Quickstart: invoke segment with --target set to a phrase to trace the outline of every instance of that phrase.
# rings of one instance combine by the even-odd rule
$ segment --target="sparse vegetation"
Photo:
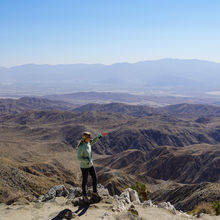
[[[201,213],[209,214],[211,215],[215,215],[216,213],[216,212],[213,206],[213,203],[203,202],[195,206],[195,208],[190,212],[189,213],[197,216],[198,217],[199,217]]]
[[[139,197],[141,201],[142,202],[146,200],[149,200],[150,196],[150,191],[147,186],[146,184],[142,183],[137,181],[134,186],[133,184],[130,188],[137,191]]]
[[[214,202],[205,203],[205,202],[199,204],[191,211],[188,213],[191,214],[196,215],[198,218],[201,213],[203,213],[213,215],[220,215],[220,201],[218,200]]]
[[[220,201],[218,200],[212,203],[214,209],[216,213],[216,215],[220,215]]]

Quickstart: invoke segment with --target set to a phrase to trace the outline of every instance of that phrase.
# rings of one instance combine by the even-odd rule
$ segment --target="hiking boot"
[[[87,196],[83,196],[83,200],[85,203],[89,203],[89,200]]]
[[[92,195],[92,197],[101,198],[101,196],[97,193],[99,192],[93,192]]]

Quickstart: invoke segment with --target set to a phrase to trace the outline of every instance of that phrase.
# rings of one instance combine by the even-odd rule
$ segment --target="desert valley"
[[[93,147],[94,161],[98,176],[98,182],[104,185],[112,196],[119,195],[128,187],[134,185],[137,181],[146,184],[150,199],[156,203],[168,201],[178,209],[186,212],[192,210],[202,202],[213,202],[220,199],[220,107],[212,105],[198,104],[184,104],[168,105],[156,108],[145,105],[132,105],[121,103],[73,105],[74,101],[70,102],[58,101],[37,97],[25,97],[18,99],[0,99],[0,119],[1,123],[0,130],[0,202],[10,205],[22,198],[27,198],[31,201],[36,200],[40,195],[44,195],[53,186],[63,184],[67,188],[81,186],[81,173],[78,162],[76,145],[84,131],[91,131],[94,136],[103,131],[108,132],[108,136],[104,137]]]

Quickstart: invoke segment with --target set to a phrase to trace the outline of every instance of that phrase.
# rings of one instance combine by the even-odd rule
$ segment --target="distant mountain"
[[[0,67],[0,71],[5,72],[3,71],[7,71],[7,68],[3,67]]]
[[[47,99],[32,97],[23,97],[19,99],[0,99],[0,114],[5,113],[18,113],[33,110],[71,110],[77,106],[75,105],[60,101],[52,101]]]
[[[217,99],[209,98],[194,98],[190,97],[168,96],[161,96],[133,94],[121,92],[77,92],[75,93],[61,94],[57,94],[42,96],[42,98],[44,98],[56,101],[63,101],[75,104],[82,105],[93,103],[101,104],[118,103],[122,103],[136,105],[146,105],[154,107],[160,107],[168,105],[180,104],[184,103],[191,104],[208,104],[213,105],[220,106],[220,102],[217,101]]]
[[[141,116],[162,115],[180,117],[184,117],[197,118],[198,121],[196,122],[200,122],[202,123],[206,121],[210,117],[220,117],[220,107],[210,105],[194,104],[189,104],[185,103],[174,105],[169,105],[164,107],[154,108],[149,106],[143,105],[131,105],[120,103],[101,104],[97,104],[91,103],[92,104],[83,105],[74,109],[74,111],[81,112],[91,111],[104,112],[117,112],[121,113],[140,117]],[[198,118],[203,116],[203,120]],[[204,118],[205,116],[206,118],[205,120]]]
[[[8,91],[9,87],[5,83],[10,82],[14,84],[19,92],[29,91],[36,94],[48,94],[52,92],[57,93],[64,93],[75,91],[89,91],[93,90],[106,91],[136,91],[154,94],[166,95],[169,94],[176,94],[201,97],[206,92],[217,90],[218,91],[220,87],[220,64],[212,62],[200,60],[161,59],[163,60],[147,61],[132,63],[118,63],[110,65],[96,64],[80,64],[58,65],[42,65],[30,64],[8,68],[1,68],[0,73],[2,88]],[[33,88],[29,88],[31,84]]]
[[[85,112],[91,111],[104,112],[117,112],[130,115],[137,116],[148,116],[152,115],[161,114],[163,113],[163,110],[159,111],[155,108],[149,107],[150,106],[133,105],[129,105],[121,103],[112,103],[108,104],[102,104],[104,105],[96,104],[90,104],[84,105],[74,109],[74,111]]]
[[[82,104],[95,103],[110,103],[114,102],[127,103],[143,103],[147,104],[148,103],[150,104],[161,105],[156,103],[157,102],[153,100],[153,97],[151,97],[140,95],[136,95],[127,93],[111,92],[75,92],[77,93],[62,94],[58,94],[43,96],[43,98],[46,98],[52,100],[60,100],[72,103]]]
[[[184,104],[170,105],[165,107],[159,108],[158,111],[160,109],[165,112],[169,113],[171,115],[176,116],[180,116],[185,117],[183,116],[194,117],[204,116],[209,117],[220,117],[220,107],[208,105],[196,104],[192,104],[182,103]]]

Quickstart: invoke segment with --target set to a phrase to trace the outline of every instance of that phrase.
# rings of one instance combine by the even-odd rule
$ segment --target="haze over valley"
[[[0,96],[7,97],[38,96],[69,93],[98,91],[101,92],[118,92],[129,93],[147,96],[163,96],[196,98],[203,99],[203,98],[210,99],[219,100],[220,76],[220,64],[202,60],[164,59],[159,60],[145,61],[134,63],[116,63],[111,65],[95,64],[44,65],[30,64],[20,66],[16,66],[8,68],[0,68],[0,75],[1,79],[0,86]]]

